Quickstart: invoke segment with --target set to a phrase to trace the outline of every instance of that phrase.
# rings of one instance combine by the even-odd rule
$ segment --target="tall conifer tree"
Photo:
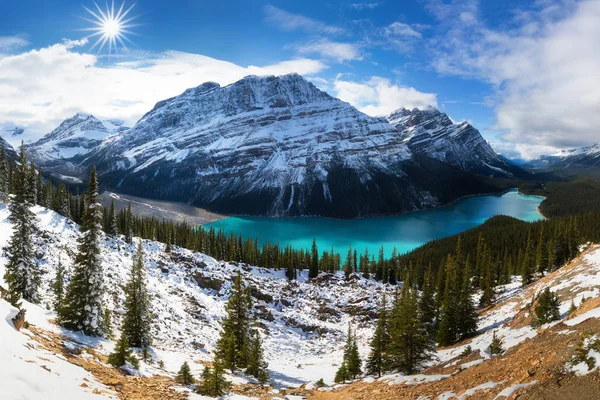
[[[100,245],[102,222],[102,210],[99,200],[99,189],[95,167],[91,171],[82,221],[80,228],[81,235],[78,239],[78,252],[75,258],[73,275],[67,289],[65,307],[63,313],[62,324],[69,329],[80,330],[89,335],[101,336],[105,333],[102,308],[104,293],[104,275],[101,263],[101,249]]]
[[[40,282],[40,271],[35,259],[32,236],[35,226],[35,216],[31,209],[33,205],[32,201],[31,186],[29,182],[30,170],[25,154],[24,144],[22,144],[19,155],[19,161],[13,173],[13,195],[9,204],[9,220],[13,225],[13,233],[5,250],[8,256],[4,278],[8,286],[9,300],[13,305],[17,306],[21,296],[28,301],[35,303],[39,302],[38,289]]]
[[[123,331],[130,345],[134,347],[146,347],[150,346],[152,341],[151,330],[151,319],[150,298],[147,290],[146,279],[146,273],[143,261],[143,250],[142,241],[140,240],[137,247],[137,252],[134,257],[131,274],[128,282],[125,288],[125,314],[123,324]]]

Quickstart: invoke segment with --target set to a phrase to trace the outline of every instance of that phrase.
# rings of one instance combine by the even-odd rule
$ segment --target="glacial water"
[[[283,246],[290,245],[297,249],[303,248],[308,249],[315,237],[320,252],[333,247],[335,251],[344,255],[350,244],[361,253],[367,245],[371,254],[376,253],[379,247],[383,244],[386,257],[390,255],[394,247],[401,253],[407,252],[431,240],[453,235],[477,226],[496,215],[507,215],[526,221],[535,221],[543,218],[537,211],[537,206],[543,201],[542,197],[521,195],[515,189],[500,195],[482,195],[463,198],[447,206],[392,216],[349,220],[340,220],[316,217],[302,218],[230,217],[202,226],[206,229],[212,227],[237,234],[241,233],[244,239],[250,237],[259,239],[259,245],[266,242],[277,243]]]

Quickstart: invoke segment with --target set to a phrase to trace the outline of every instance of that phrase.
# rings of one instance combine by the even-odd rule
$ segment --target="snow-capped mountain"
[[[4,147],[6,154],[8,158],[15,159],[17,156],[17,154],[13,147],[4,138],[0,137],[0,147]]]
[[[540,157],[525,164],[524,167],[531,169],[544,169],[548,168],[557,169],[573,167],[578,168],[592,168],[600,166],[600,144],[596,144],[591,146],[560,151],[560,152],[553,155],[545,155]]]
[[[209,81],[178,96],[160,102],[132,128],[107,139],[88,159],[96,164],[103,184],[117,191],[140,196],[187,201],[223,213],[271,215],[322,215],[336,217],[352,217],[402,212],[439,205],[462,195],[494,190],[480,183],[464,184],[472,180],[463,171],[434,159],[416,154],[409,148],[406,138],[384,118],[375,118],[362,113],[352,106],[323,92],[297,74],[278,77],[250,76],[224,87]]]
[[[55,129],[34,143],[27,145],[27,155],[40,167],[58,177],[68,176],[81,170],[78,166],[90,152],[94,150],[109,136],[127,129],[121,121],[113,120],[101,121],[91,115],[79,113],[64,121]]]
[[[415,153],[430,157],[457,167],[463,170],[487,176],[509,178],[523,176],[523,171],[498,155],[476,129],[467,122],[456,124],[445,114],[434,108],[422,110],[416,108],[412,110],[401,108],[387,116],[387,120],[399,130],[405,144]]]

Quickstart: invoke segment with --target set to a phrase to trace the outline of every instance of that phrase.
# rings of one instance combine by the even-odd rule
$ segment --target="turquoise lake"
[[[230,217],[202,226],[206,229],[213,227],[218,230],[222,229],[227,233],[242,234],[244,239],[250,237],[259,239],[259,244],[268,242],[283,245],[292,245],[295,249],[310,248],[313,238],[315,238],[320,252],[333,247],[335,251],[344,255],[350,243],[361,253],[367,245],[371,254],[376,253],[380,246],[384,246],[386,256],[390,255],[394,247],[401,253],[407,252],[431,240],[452,235],[476,227],[495,215],[507,215],[526,221],[535,221],[543,218],[537,211],[537,206],[543,201],[543,197],[521,195],[515,189],[500,195],[482,195],[463,198],[447,206],[392,216],[349,220],[340,220],[316,217],[298,218]]]

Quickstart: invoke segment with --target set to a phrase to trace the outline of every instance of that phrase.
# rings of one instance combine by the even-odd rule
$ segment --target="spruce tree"
[[[435,324],[436,313],[435,292],[433,274],[431,264],[428,268],[422,288],[421,297],[419,301],[419,316],[421,321],[424,325],[430,335],[434,335],[436,327]]]
[[[319,272],[319,261],[318,250],[315,237],[313,239],[311,249],[311,258],[309,272],[309,278],[315,278],[318,276]]]
[[[523,257],[521,269],[522,285],[525,286],[532,282],[533,278],[532,275],[535,269],[535,258],[531,235],[531,231],[530,229],[527,238],[525,252]]]
[[[224,376],[224,369],[220,361],[215,361],[213,364],[213,368],[205,367],[201,377],[201,381],[195,389],[195,392],[204,396],[217,397],[222,396],[231,386],[231,382],[227,381]]]
[[[104,277],[101,262],[101,249],[100,245],[102,221],[102,211],[99,202],[98,185],[95,168],[93,168],[90,175],[82,224],[80,228],[81,235],[78,239],[78,252],[75,258],[74,271],[67,289],[65,305],[63,312],[62,324],[69,329],[82,331],[86,334],[94,336],[101,336],[104,332],[103,312],[102,308],[104,293]]]
[[[131,203],[129,203],[125,213],[125,221],[124,232],[125,239],[127,243],[131,243],[132,241],[133,236],[134,232],[134,225],[133,216],[131,208]]]
[[[132,364],[134,367],[138,367],[138,362],[137,358],[133,355],[126,338],[123,334],[117,343],[115,348],[115,352],[109,355],[108,359],[108,363],[116,367],[120,367],[124,365],[128,362]]]
[[[546,238],[544,232],[544,226],[542,225],[539,236],[536,251],[536,260],[537,268],[538,272],[543,273],[548,269],[548,253],[546,247]]]
[[[246,370],[247,374],[255,377],[261,385],[268,381],[269,377],[267,369],[268,365],[264,359],[261,339],[258,331],[254,329],[248,348],[248,360]]]
[[[406,374],[413,374],[419,369],[431,358],[431,354],[434,348],[433,344],[424,326],[419,319],[416,291],[408,287],[408,285],[403,285],[400,295],[396,297],[389,321],[389,329],[390,341],[388,353],[390,362],[390,368]]]
[[[382,302],[379,314],[377,325],[372,339],[370,343],[371,351],[366,366],[366,370],[367,374],[381,377],[382,373],[385,372],[386,366],[385,356],[388,349],[389,341],[387,315],[386,294],[384,293],[382,298]]]
[[[481,283],[482,295],[480,299],[480,306],[483,307],[491,306],[494,300],[495,296],[495,281],[494,264],[491,258],[489,249],[486,244],[485,246],[482,259],[482,266],[481,266],[484,270],[484,275]]]
[[[125,288],[125,313],[123,323],[123,332],[131,346],[136,347],[146,347],[150,346],[152,341],[151,334],[151,322],[152,318],[150,306],[150,299],[147,288],[146,281],[146,273],[143,261],[143,250],[142,241],[140,240],[137,247],[137,252],[134,257],[131,274],[128,282]]]
[[[437,336],[438,343],[442,346],[450,345],[456,341],[458,334],[459,300],[459,291],[460,283],[457,278],[458,272],[458,266],[455,259],[449,254],[446,263],[446,281],[443,299],[440,310],[440,315]]]
[[[362,362],[358,351],[358,347],[356,335],[356,331],[351,329],[351,326],[349,326],[348,334],[349,336],[347,344],[345,349],[344,356],[346,360],[347,373],[349,377],[355,379],[362,374],[362,370],[361,366]]]
[[[195,383],[195,380],[191,372],[191,370],[187,361],[186,362],[185,360],[177,374],[175,380],[176,382],[186,386],[190,385]]]
[[[474,303],[473,302],[473,290],[471,282],[470,260],[470,256],[467,257],[463,274],[463,280],[458,301],[458,310],[457,327],[458,341],[472,336],[476,333],[478,314]]]
[[[108,225],[107,234],[112,235],[117,235],[118,233],[118,227],[115,209],[114,200],[111,200],[111,203],[108,214]]]
[[[346,363],[347,362],[343,361],[340,367],[336,372],[334,379],[335,384],[336,383],[344,383],[348,380],[350,379],[350,378],[347,371]]]
[[[8,257],[4,278],[8,287],[9,301],[17,307],[21,297],[28,301],[35,303],[39,302],[38,289],[40,282],[40,271],[35,259],[32,236],[35,228],[35,216],[31,209],[33,205],[32,201],[31,187],[28,179],[30,174],[23,143],[20,150],[19,161],[13,173],[13,194],[9,206],[9,220],[13,225],[13,232],[5,251]]]
[[[222,331],[221,336],[217,342],[216,351],[217,358],[222,361],[224,367],[234,371],[238,368],[243,368],[247,367],[248,353],[249,325],[249,313],[251,306],[251,302],[249,294],[243,287],[240,271],[238,271],[231,290],[230,298],[226,306],[226,316],[222,322]]]
[[[61,317],[64,301],[64,276],[65,272],[60,257],[57,265],[55,279],[53,286],[54,295],[53,308],[58,316],[59,322]]]
[[[502,340],[496,335],[496,331],[494,331],[492,341],[490,345],[490,353],[493,355],[500,355],[504,352]]]
[[[555,321],[560,319],[560,315],[559,306],[560,305],[558,296],[550,290],[547,286],[543,292],[539,295],[537,304],[535,308],[535,318],[532,322],[532,325],[538,326]]]
[[[353,261],[353,253],[352,246],[350,243],[349,248],[347,254],[345,263],[343,269],[344,274],[346,278],[346,279],[354,272]]]
[[[6,155],[6,151],[4,146],[0,146],[0,202],[5,203],[9,202],[9,179],[10,181],[9,172],[9,166]]]

